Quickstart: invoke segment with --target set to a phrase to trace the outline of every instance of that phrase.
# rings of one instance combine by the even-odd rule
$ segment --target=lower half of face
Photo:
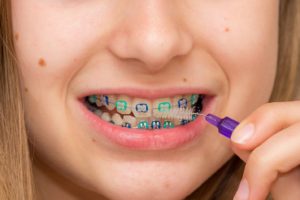
[[[201,115],[211,113],[221,116],[227,115],[240,120],[260,105],[268,101],[272,90],[276,70],[278,2],[273,0],[230,1],[177,1],[171,4],[166,1],[74,1],[57,1],[13,0],[13,20],[14,30],[17,35],[15,42],[17,53],[24,79],[23,83],[26,112],[26,119],[30,138],[40,160],[57,174],[76,184],[87,192],[91,191],[110,199],[183,199],[203,183],[232,156],[228,140],[218,134],[216,129],[208,125]]]

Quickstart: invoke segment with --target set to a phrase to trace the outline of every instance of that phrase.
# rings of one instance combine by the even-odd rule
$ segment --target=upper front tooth
[[[134,99],[132,105],[132,111],[135,117],[140,118],[146,118],[151,116],[152,112],[152,105],[150,101],[144,99],[140,99],[136,98],[138,99]]]
[[[118,112],[122,114],[130,114],[131,112],[131,99],[129,97],[122,95],[120,95],[117,100],[115,105]]]
[[[158,99],[154,101],[153,106],[154,107],[153,112],[153,116],[159,118],[161,115],[161,113],[167,112],[171,110],[172,106],[171,103],[172,105],[170,98],[161,98],[163,99]]]

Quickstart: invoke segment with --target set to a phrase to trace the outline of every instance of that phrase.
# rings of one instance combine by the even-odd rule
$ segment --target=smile
[[[203,118],[197,115],[187,120],[178,119],[176,116],[173,118],[164,118],[162,114],[173,108],[192,110],[195,113],[199,113],[203,114],[213,112],[214,108],[216,97],[213,93],[205,89],[201,90],[180,89],[153,90],[122,89],[122,94],[120,90],[93,90],[79,96],[77,101],[78,107],[82,114],[78,116],[82,124],[87,127],[87,133],[91,135],[99,145],[109,144],[115,147],[122,147],[139,150],[164,150],[177,148],[189,145],[197,144],[197,138],[202,135],[207,124]]]
[[[84,98],[84,105],[93,113],[103,120],[117,126],[128,128],[148,129],[152,130],[157,129],[174,128],[178,126],[183,126],[193,121],[198,117],[195,114],[192,119],[175,119],[176,117],[168,119],[161,119],[162,114],[166,113],[175,108],[188,109],[192,109],[196,113],[201,113],[203,107],[202,103],[205,97],[204,95],[194,94],[187,94],[185,95],[179,95],[171,97],[151,100],[139,98],[136,98],[124,95],[89,95]]]

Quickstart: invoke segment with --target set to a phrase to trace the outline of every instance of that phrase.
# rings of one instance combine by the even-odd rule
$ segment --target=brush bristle
[[[171,109],[171,110],[167,112],[163,112],[159,113],[159,117],[165,119],[177,119],[192,120],[193,114],[194,114],[193,109],[189,108],[175,108]]]

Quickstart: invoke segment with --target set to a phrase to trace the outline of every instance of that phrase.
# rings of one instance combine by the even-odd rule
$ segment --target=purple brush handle
[[[234,130],[239,124],[237,121],[228,117],[222,118],[220,118],[214,115],[210,114],[207,114],[205,118],[207,122],[208,122],[218,128],[219,133],[221,133],[223,135],[228,138],[231,138],[232,133]]]

